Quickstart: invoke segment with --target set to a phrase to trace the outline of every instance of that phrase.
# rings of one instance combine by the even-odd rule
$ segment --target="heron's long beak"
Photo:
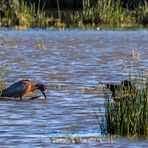
[[[41,92],[44,96],[46,100],[47,98],[45,92],[41,90]]]

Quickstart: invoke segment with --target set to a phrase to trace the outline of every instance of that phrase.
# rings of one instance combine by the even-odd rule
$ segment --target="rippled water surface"
[[[63,31],[39,30],[20,31],[0,29],[0,63],[10,64],[11,70],[6,79],[6,86],[8,86],[14,82],[23,79],[30,79],[36,82],[41,82],[46,84],[48,88],[47,94],[48,98],[47,100],[39,99],[32,101],[0,101],[0,145],[4,147],[54,147],[67,147],[70,145],[60,144],[52,144],[50,137],[53,136],[76,135],[82,137],[101,136],[99,127],[93,110],[98,111],[99,106],[103,104],[104,100],[104,96],[103,91],[93,91],[99,86],[99,82],[119,82],[124,79],[128,78],[131,68],[133,76],[137,75],[136,69],[133,65],[133,61],[137,63],[139,68],[146,68],[148,64],[148,30],[128,31],[119,31],[71,30]],[[114,144],[109,143],[106,139],[103,143],[87,141],[80,145],[72,144],[71,147],[91,147],[95,146],[118,147],[148,147],[148,142],[143,140],[136,141],[130,141],[124,138],[119,139],[115,139]]]

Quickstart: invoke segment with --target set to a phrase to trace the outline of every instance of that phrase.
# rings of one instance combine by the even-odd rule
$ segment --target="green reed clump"
[[[82,11],[78,11],[71,13],[66,14],[68,13],[63,14],[61,18],[64,23],[68,26],[69,26],[72,24],[74,26],[82,27],[87,25],[93,27],[99,25],[105,25],[115,27],[129,26],[136,23],[136,20],[132,12],[126,9],[123,9],[121,4],[122,4],[120,0],[117,1],[113,0],[107,0],[109,1],[103,0],[99,0],[95,6],[91,6],[87,3],[82,7],[84,7]]]
[[[145,87],[139,90],[137,96],[134,95],[133,90],[128,90],[128,91],[125,96],[124,94],[124,99],[122,99],[118,101],[113,102],[108,96],[105,103],[105,119],[104,123],[100,124],[100,126],[104,128],[101,129],[104,130],[105,129],[107,134],[111,134],[126,136],[136,136],[134,135],[140,136],[138,135],[148,136],[148,78],[146,81]],[[118,98],[123,98],[122,92],[119,92],[118,94]]]
[[[59,143],[72,144],[81,144],[84,142],[82,140],[79,136],[65,135],[61,137],[57,136],[51,136],[50,139],[51,143]]]
[[[135,18],[133,17],[131,12],[127,9],[123,9],[122,6],[121,0],[116,0],[118,1],[112,0],[107,0],[109,1],[103,0],[99,0],[97,6],[95,8],[95,16],[99,18],[100,21],[104,24],[108,24],[114,26],[120,26],[125,24],[127,25],[132,23],[133,25],[135,22]]]
[[[28,7],[31,9],[31,14],[32,18],[31,25],[33,27],[42,27],[40,28],[47,27],[51,27],[49,25],[51,22],[52,21],[50,17],[46,16],[46,14],[44,10],[45,2],[42,7],[41,9],[40,1],[41,0],[39,0],[37,9],[35,4],[31,4],[30,2],[30,6],[32,7]]]
[[[2,1],[0,5],[0,27],[14,27],[22,29],[30,28],[35,27],[42,27],[40,28],[51,27],[61,28],[70,27],[77,27],[81,28],[92,27],[101,27],[99,26],[108,27],[135,27],[139,25],[147,26],[148,22],[148,4],[147,0],[145,0],[141,5],[139,2],[139,7],[137,7],[138,4],[135,5],[133,9],[127,7],[123,7],[123,1],[121,0],[99,0],[94,4],[93,5],[91,0],[82,0],[83,6],[84,7],[80,10],[70,10],[66,11],[64,10],[60,10],[60,4],[58,0],[57,2],[57,6],[58,6],[56,11],[49,11],[44,9],[45,3],[41,6],[41,2],[43,1],[39,0],[36,4],[32,2],[32,3],[28,1],[28,2],[24,0],[17,1],[11,0],[7,0],[9,1]]]
[[[87,0],[87,2],[83,4],[83,9],[81,12],[80,10],[78,11],[66,13],[61,14],[61,16],[62,22],[63,22],[68,26],[84,27],[89,26],[93,27],[98,26],[102,26],[102,25],[110,27],[132,27],[137,26],[141,24],[144,25],[144,24],[148,24],[147,15],[148,17],[148,4],[146,0],[143,5],[139,5],[139,7],[133,10],[131,10],[128,8],[123,8],[122,1],[120,0],[107,0],[109,1],[103,0],[98,0],[96,5],[91,6],[90,4],[90,0]]]
[[[79,27],[81,28],[101,26],[112,27],[135,27],[141,24],[148,24],[147,15],[148,17],[147,9],[148,4],[146,0],[144,1],[146,2],[142,5],[139,5],[139,7],[133,10],[131,10],[128,8],[123,8],[122,1],[123,0],[107,0],[109,1],[103,0],[98,0],[95,5],[91,5],[91,0],[83,0],[83,10],[73,11],[72,10],[68,11],[61,11],[59,7],[58,8],[58,17],[64,26],[71,27]],[[56,25],[53,22],[54,26],[61,26],[61,22],[60,25]],[[55,20],[55,18],[52,19]]]
[[[148,24],[148,3],[146,0],[143,5],[138,5],[140,6],[136,9],[135,16],[137,19],[136,18],[137,22],[138,23],[140,23],[138,24],[142,23],[142,25],[147,26]]]
[[[22,26],[26,28],[35,27],[47,27],[50,20],[50,18],[45,16],[45,11],[44,13],[43,9],[44,8],[40,9],[40,0],[39,1],[38,7],[37,9],[34,3],[32,5],[31,3],[29,4],[25,1],[22,0],[18,3],[14,3],[13,1],[3,2],[0,6],[0,20],[1,18],[0,25],[1,27],[5,26],[6,27],[11,27]]]
[[[9,71],[9,66],[5,64],[0,64],[0,93],[5,87],[5,78],[9,72],[10,70]]]

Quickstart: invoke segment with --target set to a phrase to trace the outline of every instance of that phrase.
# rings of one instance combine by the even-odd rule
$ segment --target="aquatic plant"
[[[144,5],[141,5],[133,10],[127,7],[123,7],[122,1],[120,0],[107,0],[109,1],[103,0],[98,0],[95,5],[91,5],[91,1],[90,0],[87,0],[83,1],[83,10],[71,11],[59,11],[61,12],[60,15],[61,21],[65,23],[67,27],[75,27],[86,28],[87,26],[90,27],[106,26],[107,27],[136,27],[139,25],[144,25],[148,24],[147,17],[147,6],[148,4],[146,0],[143,4]]]
[[[0,93],[5,87],[5,77],[6,77],[10,70],[9,66],[5,64],[0,64]]]
[[[99,17],[100,21],[105,24],[108,24],[114,26],[120,26],[124,24],[127,24],[125,25],[132,23],[132,24],[136,22],[134,22],[134,18],[131,13],[131,12],[126,9],[124,9],[122,8],[122,4],[120,0],[115,1],[113,0],[105,1],[107,0],[100,0],[102,1],[98,1],[98,3],[95,9],[95,15]]]
[[[29,4],[25,1],[21,0],[20,2],[16,3],[15,3],[12,1],[8,1],[7,3],[3,1],[3,2],[0,6],[0,10],[1,16],[0,14],[1,19],[0,26],[10,27],[14,27],[18,29],[24,29],[32,27],[47,27],[50,20],[50,18],[46,16],[45,17],[45,12],[43,11],[44,5],[40,10],[40,0],[39,0],[37,9],[34,3],[29,3]]]
[[[123,135],[123,136],[128,135],[128,136],[133,135],[143,135],[148,136],[148,78],[146,82],[146,87],[140,90],[139,91],[138,95],[135,99],[134,95],[126,96],[125,95],[124,100],[114,102],[113,103],[109,97],[106,99],[105,106],[105,127],[108,134]]]
[[[148,2],[146,1],[145,0],[143,5],[139,5],[139,6],[136,10],[135,15],[137,19],[136,20],[139,24],[143,23],[142,24],[145,28],[148,24]]]
[[[131,12],[126,9],[123,9],[121,4],[120,0],[117,1],[113,0],[105,1],[107,0],[99,0],[96,5],[92,6],[89,5],[89,3],[84,3],[84,7],[82,11],[79,11],[68,14],[65,13],[62,18],[65,23],[69,26],[69,24],[71,24],[80,27],[86,26],[86,25],[94,27],[94,26],[103,25],[114,26],[118,27],[126,25],[135,24],[135,19]]]
[[[68,135],[60,136],[62,137],[56,136],[51,136],[50,139],[51,143],[59,143],[72,144],[79,144],[83,143],[80,137],[78,136],[73,136],[69,134]]]
[[[132,63],[131,66],[131,71],[132,71],[134,67],[137,71],[137,75],[138,74],[136,78],[132,79],[133,76],[131,72],[129,78],[131,83],[133,87],[128,87],[130,88],[123,91],[122,84],[121,86],[121,90],[119,87],[118,91],[119,92],[115,94],[118,99],[117,101],[113,101],[112,96],[111,98],[105,90],[106,99],[104,104],[105,108],[105,112],[104,113],[100,111],[102,114],[101,118],[102,122],[98,122],[101,128],[102,133],[104,133],[112,135],[133,136],[137,136],[142,135],[148,137],[148,76],[147,72],[138,68],[137,62],[140,58],[139,53],[138,51],[133,50],[131,59],[127,59]],[[135,87],[136,85],[138,91],[135,96]]]

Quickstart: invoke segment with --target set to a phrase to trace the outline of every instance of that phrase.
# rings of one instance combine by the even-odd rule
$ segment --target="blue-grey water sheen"
[[[100,82],[113,82],[117,83],[129,77],[129,73],[131,73],[132,77],[138,76],[137,65],[139,69],[146,69],[148,64],[148,30],[118,31],[74,30],[59,31],[55,30],[31,30],[21,31],[2,29],[0,31],[0,64],[6,64],[10,66],[11,70],[5,79],[6,83],[5,85],[8,86],[14,82],[23,79],[29,79],[35,82],[44,83],[48,87],[47,96],[47,101],[41,98],[31,101],[26,101],[26,97],[24,101],[0,101],[0,145],[4,147],[55,147],[55,146],[50,139],[51,136],[59,136],[75,135],[83,138],[88,137],[101,136],[101,134],[97,120],[94,111],[99,115],[99,106],[103,112],[102,106],[105,99],[104,92],[97,89],[100,85]],[[103,142],[87,142],[87,141],[80,145],[72,144],[71,147],[93,147],[104,146],[108,147],[112,146],[119,147],[148,147],[148,142],[144,140],[135,141],[131,141],[124,138],[119,139],[115,139],[114,144],[111,143],[106,140]],[[57,147],[64,147],[69,146],[64,144],[58,145],[57,143]],[[41,95],[37,90],[36,94]]]

